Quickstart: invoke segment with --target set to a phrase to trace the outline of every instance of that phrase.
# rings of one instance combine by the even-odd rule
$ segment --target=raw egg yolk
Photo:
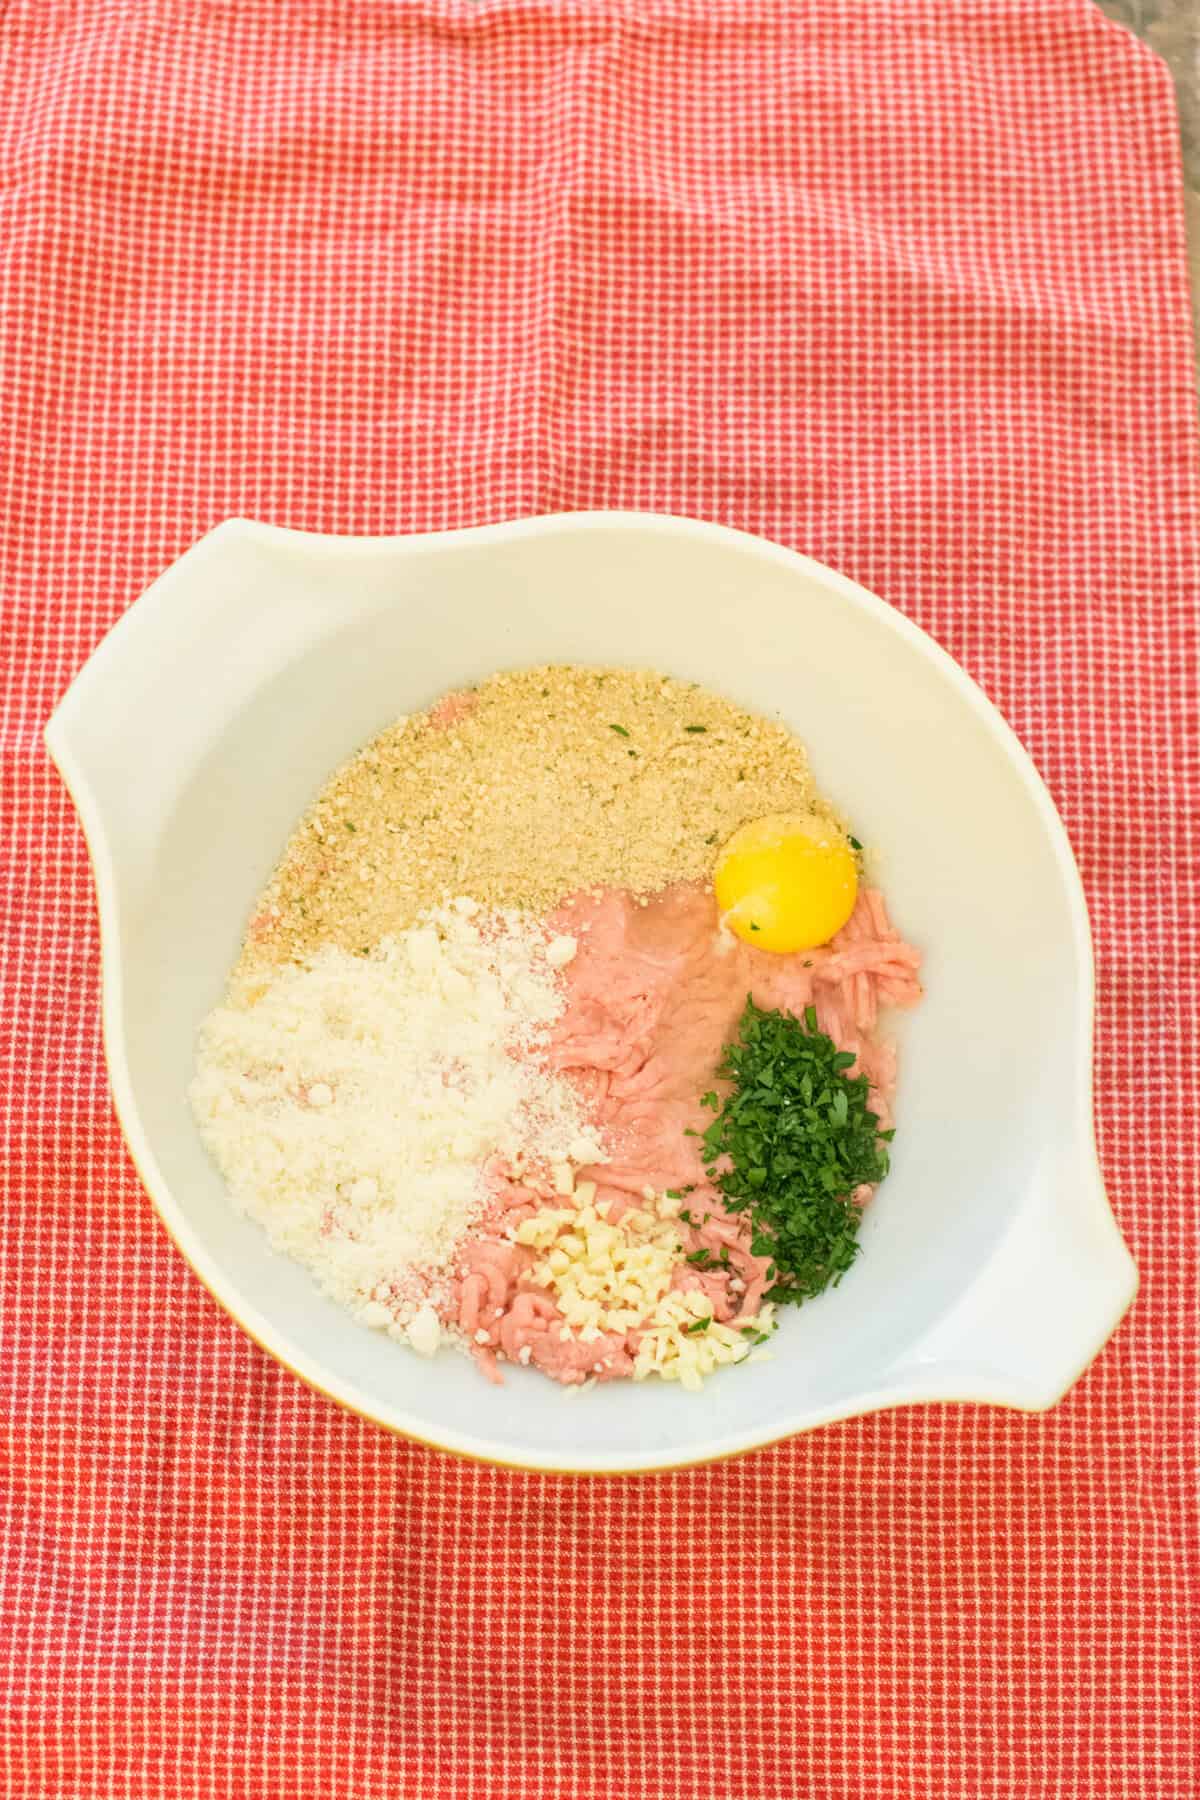
[[[723,923],[744,942],[769,952],[790,953],[825,945],[850,918],[857,897],[857,866],[853,849],[835,825],[817,815],[803,812],[771,814],[741,826],[720,850],[714,874],[715,892]]]

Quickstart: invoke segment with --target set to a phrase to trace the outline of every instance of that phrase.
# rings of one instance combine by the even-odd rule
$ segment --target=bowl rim
[[[115,873],[100,809],[71,740],[71,716],[87,704],[88,692],[162,598],[164,583],[203,546],[230,539],[340,557],[398,557],[567,532],[651,532],[720,544],[806,577],[914,649],[965,700],[975,720],[996,742],[1026,792],[1052,851],[1069,909],[1077,975],[1077,1025],[1083,1068],[1078,1071],[1078,1106],[1096,1191],[1113,1234],[1118,1232],[1100,1178],[1093,1119],[1094,955],[1086,898],[1066,828],[1031,756],[993,702],[935,638],[869,589],[813,558],[755,534],[683,515],[627,510],[589,510],[534,515],[442,531],[372,535],[312,532],[233,515],[196,539],[130,604],[91,653],[61,696],[44,729],[45,744],[75,807],[92,868],[100,931],[102,1036],[114,1108],[133,1165],[169,1238],[207,1291],[253,1342],[311,1389],[348,1412],[397,1437],[472,1463],[527,1473],[585,1477],[653,1475],[729,1461],[837,1421],[920,1404],[984,1404],[1034,1414],[1056,1403],[1091,1362],[1132,1304],[1138,1275],[1130,1259],[1126,1286],[1079,1352],[1077,1363],[1052,1393],[1031,1400],[999,1392],[985,1381],[881,1388],[864,1391],[840,1404],[802,1410],[780,1427],[729,1435],[707,1452],[655,1459],[655,1453],[581,1466],[564,1465],[549,1454],[517,1459],[489,1441],[454,1431],[441,1438],[381,1415],[346,1382],[329,1385],[318,1361],[289,1347],[269,1320],[227,1295],[221,1274],[197,1238],[161,1173],[140,1119],[125,1051]]]

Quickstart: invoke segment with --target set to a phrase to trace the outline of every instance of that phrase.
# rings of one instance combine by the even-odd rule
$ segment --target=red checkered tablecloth
[[[0,266],[2,649],[2,1396],[0,1794],[49,1800],[711,1800],[1125,1800],[1197,1793],[1196,913],[1198,464],[1174,113],[1165,69],[1081,0],[10,0],[1,10]],[[698,514],[791,544],[859,578],[938,636],[1003,708],[1048,778],[1079,853],[1099,945],[1099,1143],[1116,1210],[1144,1274],[1136,1310],[1069,1399],[1044,1419],[939,1407],[862,1419],[706,1472],[588,1484],[471,1468],[393,1440],[306,1390],[251,1345],[200,1288],[155,1221],[113,1124],[100,1048],[96,922],[80,832],[39,738],[57,696],[131,598],[198,535],[231,513],[338,532],[420,531],[549,510],[615,506]]]

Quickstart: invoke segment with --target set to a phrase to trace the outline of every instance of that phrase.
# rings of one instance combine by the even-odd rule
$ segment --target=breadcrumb
[[[494,675],[470,693],[446,696],[429,712],[397,721],[334,774],[292,837],[251,921],[238,975],[248,979],[265,964],[302,960],[323,944],[361,953],[408,926],[423,911],[460,895],[490,906],[517,906],[543,913],[575,892],[613,886],[648,895],[673,882],[708,878],[723,841],[740,825],[767,812],[826,808],[814,791],[804,748],[790,731],[698,686],[644,670],[550,666]]]

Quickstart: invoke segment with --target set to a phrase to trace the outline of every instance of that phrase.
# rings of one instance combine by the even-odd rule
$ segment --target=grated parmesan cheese
[[[190,1098],[200,1129],[236,1204],[265,1228],[273,1246],[308,1266],[329,1295],[352,1309],[363,1323],[402,1336],[425,1356],[436,1351],[442,1332],[433,1306],[456,1245],[476,1222],[487,1199],[483,1167],[495,1154],[513,1165],[563,1170],[602,1158],[603,1150],[568,1083],[548,1072],[537,1054],[565,1003],[558,974],[567,948],[518,911],[491,911],[462,900],[432,911],[364,957],[327,945],[300,965],[283,965],[252,987],[236,987],[203,1025]]]

